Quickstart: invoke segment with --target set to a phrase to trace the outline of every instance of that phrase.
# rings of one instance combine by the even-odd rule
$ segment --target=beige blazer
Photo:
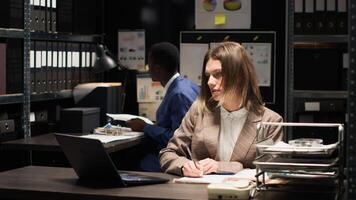
[[[197,160],[201,160],[207,158],[213,159],[219,162],[219,166],[218,171],[224,171],[237,172],[244,168],[249,168],[253,167],[252,161],[256,158],[256,127],[257,123],[262,121],[267,122],[282,122],[282,117],[273,111],[265,107],[262,115],[257,115],[251,112],[248,115],[245,123],[237,140],[229,162],[223,161],[219,161],[218,151],[217,153],[220,124],[220,109],[218,108],[211,112],[198,113],[197,105],[196,101],[185,115],[179,128],[175,131],[174,135],[168,143],[167,147],[160,151],[160,163],[163,171],[170,173],[181,175],[181,168],[185,163],[191,159],[189,151],[191,151],[192,157]],[[281,140],[281,128],[275,127],[268,130],[267,136],[274,140]]]

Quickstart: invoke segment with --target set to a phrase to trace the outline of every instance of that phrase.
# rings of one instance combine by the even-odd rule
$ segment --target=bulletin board
[[[199,0],[195,0],[195,28],[198,29],[250,29],[251,25],[251,0]]]
[[[258,78],[258,84],[265,103],[275,103],[275,71],[276,39],[276,33],[273,31],[201,31],[184,31],[180,33],[180,73],[184,76],[200,85],[201,83],[201,77],[203,61],[204,56],[207,50],[222,41],[232,41],[237,42],[244,46],[252,60],[255,67]]]

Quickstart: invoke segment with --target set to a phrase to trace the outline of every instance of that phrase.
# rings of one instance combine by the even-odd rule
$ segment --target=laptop
[[[103,145],[99,140],[95,139],[84,138],[72,135],[54,133],[55,136],[62,150],[73,168],[78,176],[80,181],[92,182],[100,184],[105,183],[112,185],[113,184],[119,186],[127,186],[142,185],[164,183],[170,181],[167,179],[131,173],[123,172],[118,171],[110,157],[106,151]]]

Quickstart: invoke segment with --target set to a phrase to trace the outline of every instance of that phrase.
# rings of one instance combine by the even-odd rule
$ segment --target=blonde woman
[[[249,168],[253,167],[252,162],[256,155],[256,127],[257,123],[262,121],[273,122],[282,122],[282,117],[278,114],[264,106],[257,82],[257,79],[254,67],[244,48],[240,44],[233,42],[224,42],[207,52],[204,60],[201,91],[199,96],[183,119],[181,125],[175,132],[173,137],[168,143],[167,147],[160,151],[160,163],[163,171],[183,176],[198,177],[204,174],[223,172],[231,172],[235,173],[245,168]],[[281,128],[268,129],[268,137],[274,140],[280,140],[281,134]]]

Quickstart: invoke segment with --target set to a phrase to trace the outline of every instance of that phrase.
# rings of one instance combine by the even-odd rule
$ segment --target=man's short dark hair
[[[174,45],[170,43],[166,42],[160,42],[162,43],[157,43],[151,46],[150,50],[149,51],[149,58],[151,63],[157,65],[158,65],[163,68],[169,73],[173,73],[177,71],[178,70],[180,57],[178,48]]]

